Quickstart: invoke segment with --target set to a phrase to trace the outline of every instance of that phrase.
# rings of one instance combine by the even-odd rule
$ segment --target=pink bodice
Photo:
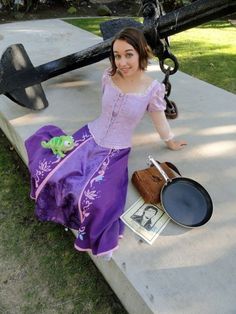
[[[133,131],[144,115],[145,111],[164,111],[166,108],[166,104],[164,99],[165,91],[165,86],[156,80],[154,80],[144,93],[123,93],[113,82],[107,70],[104,73],[102,80],[102,87],[103,91],[102,98],[102,112],[98,118],[88,124],[89,129],[94,138],[95,142],[102,147],[114,148],[118,149],[131,147],[131,140]]]

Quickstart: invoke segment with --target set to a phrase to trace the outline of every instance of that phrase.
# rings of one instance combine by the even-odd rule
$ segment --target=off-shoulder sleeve
[[[166,103],[164,98],[165,94],[165,85],[162,83],[157,82],[157,83],[153,89],[149,103],[147,107],[147,111],[149,112],[158,111],[164,111],[166,108]]]
[[[111,69],[107,68],[104,72],[102,76],[102,92],[103,94],[106,85],[110,77],[109,70]]]

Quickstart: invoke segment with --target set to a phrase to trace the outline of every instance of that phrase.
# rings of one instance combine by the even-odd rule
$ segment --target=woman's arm
[[[183,148],[187,145],[186,141],[180,140],[178,141],[174,140],[174,135],[171,130],[170,126],[166,118],[165,113],[164,111],[153,111],[149,113],[156,129],[161,138],[166,144],[169,149],[174,150],[179,150]]]

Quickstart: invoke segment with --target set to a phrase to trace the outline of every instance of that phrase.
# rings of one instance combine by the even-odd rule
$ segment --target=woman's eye
[[[118,59],[117,60],[121,57],[118,55],[113,56],[116,58],[114,59]]]
[[[134,55],[132,53],[128,53],[126,56],[128,58],[130,58]]]

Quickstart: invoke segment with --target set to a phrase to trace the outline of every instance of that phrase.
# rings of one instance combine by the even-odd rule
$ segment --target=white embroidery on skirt
[[[35,187],[36,189],[39,187],[40,183],[47,173],[49,173],[52,169],[52,165],[55,164],[59,163],[61,161],[62,157],[58,156],[52,156],[54,157],[53,160],[49,161],[47,161],[44,157],[44,159],[39,161],[38,168],[39,169],[36,169],[35,175],[31,177],[35,178]],[[85,132],[82,136],[82,138],[75,141],[75,147],[77,147],[83,143],[86,140],[91,137],[91,135],[86,133]],[[70,151],[71,153],[74,149]]]
[[[82,207],[80,211],[81,215],[81,223],[84,223],[87,217],[90,215],[93,202],[91,202],[100,197],[100,192],[97,188],[95,184],[96,183],[103,180],[104,176],[112,157],[119,152],[119,149],[114,149],[110,150],[107,156],[103,161],[101,166],[94,174],[90,179],[82,193],[81,197],[81,201],[83,196],[85,197],[81,203]],[[84,226],[79,229],[78,238],[80,238],[80,240],[83,240],[85,235],[86,235],[86,226]],[[83,233],[81,237],[80,229],[84,229],[82,231]]]
[[[84,232],[85,228],[86,227],[81,227],[80,229],[79,227],[78,234],[78,238],[80,238],[80,240],[83,240],[83,236],[87,233]]]
[[[39,161],[39,165],[37,170],[36,168],[35,177],[35,187],[38,188],[40,180],[45,176],[45,173],[47,173],[51,171],[52,170],[51,165],[54,163],[59,162],[59,160],[57,161],[47,161],[45,158],[41,161]]]

